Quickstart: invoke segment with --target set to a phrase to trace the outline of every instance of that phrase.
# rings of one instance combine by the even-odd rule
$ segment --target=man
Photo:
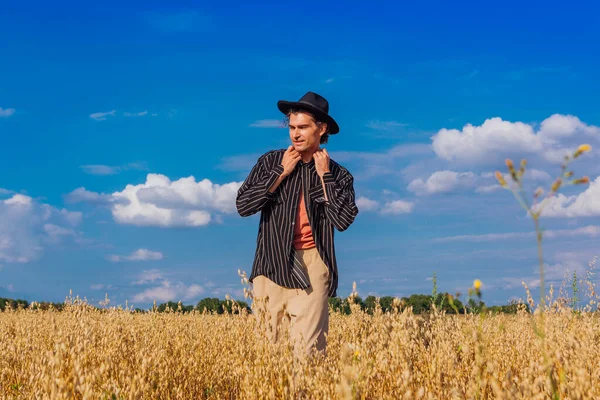
[[[329,324],[328,297],[336,297],[338,282],[338,272],[334,243],[334,230],[344,231],[352,224],[358,212],[353,185],[353,176],[342,166],[330,159],[327,151],[319,146],[328,142],[329,136],[339,133],[339,125],[329,114],[329,101],[316,93],[308,92],[297,102],[279,100],[278,108],[287,117],[291,144],[287,149],[269,151],[261,156],[238,191],[236,202],[238,213],[245,217],[261,212],[256,251],[250,280],[254,289],[254,300],[265,299],[269,315],[272,341],[277,341],[279,329],[288,328],[297,353],[313,354],[314,347],[324,355]]]

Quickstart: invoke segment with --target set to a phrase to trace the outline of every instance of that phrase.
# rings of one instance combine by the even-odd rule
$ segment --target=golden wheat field
[[[5,399],[283,399],[301,398],[322,399],[468,399],[487,398],[510,399],[587,399],[600,398],[600,320],[597,312],[575,313],[567,309],[546,313],[543,319],[523,310],[511,315],[445,315],[439,312],[417,317],[407,308],[384,314],[378,309],[372,316],[355,308],[350,316],[331,312],[328,354],[323,358],[293,359],[293,349],[283,341],[273,345],[264,340],[259,328],[260,319],[251,314],[211,314],[196,312],[136,313],[116,308],[100,310],[75,301],[62,311],[14,310],[0,313],[0,392]],[[536,335],[533,325],[534,317],[538,328],[542,322],[544,335]]]

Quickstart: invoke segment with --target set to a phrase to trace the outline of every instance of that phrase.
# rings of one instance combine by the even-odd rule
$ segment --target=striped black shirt
[[[282,160],[285,150],[273,150],[261,155],[238,191],[236,201],[238,213],[244,218],[261,211],[255,254],[250,281],[260,275],[264,275],[277,284],[284,287],[305,289],[309,286],[308,277],[295,266],[293,239],[296,212],[299,202],[300,190],[303,190],[307,213],[317,250],[330,273],[330,279],[328,296],[337,297],[338,271],[334,241],[334,228],[339,231],[344,231],[352,224],[358,212],[353,184],[354,179],[348,170],[334,161],[330,159],[330,172],[323,175],[327,200],[325,198],[322,182],[315,169],[314,160],[306,163],[299,161],[292,173],[285,178],[274,192],[270,194],[269,189],[283,172]]]

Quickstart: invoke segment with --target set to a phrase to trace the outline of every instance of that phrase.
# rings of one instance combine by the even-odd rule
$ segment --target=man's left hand
[[[315,166],[317,174],[322,178],[324,174],[330,171],[329,166],[330,158],[328,154],[326,149],[319,149],[313,154],[313,158],[315,162]]]

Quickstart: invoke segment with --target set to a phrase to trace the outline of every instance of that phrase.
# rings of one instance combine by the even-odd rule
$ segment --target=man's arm
[[[285,178],[284,174],[281,174],[273,184],[269,190],[270,193],[274,193],[275,191],[283,181]]]
[[[344,231],[353,223],[359,211],[355,203],[355,194],[353,184],[353,177],[348,173],[340,173],[337,180],[332,172],[325,172],[321,178],[321,183],[317,186],[311,188],[309,192],[312,199],[322,204],[323,202],[325,215],[338,231]]]
[[[242,216],[249,216],[254,214],[261,210],[269,201],[275,198],[275,191],[283,181],[294,169],[301,157],[291,144],[284,153],[280,162],[268,162],[266,154],[260,157],[258,161],[238,191],[236,202],[238,213]]]
[[[236,207],[240,216],[245,217],[250,216],[258,212],[271,200],[275,198],[274,191],[281,182],[284,169],[281,164],[276,164],[271,168],[266,161],[266,155],[262,155],[259,159],[238,191],[236,199]]]
[[[316,201],[324,204],[324,211],[326,216],[336,229],[340,231],[346,230],[353,222],[358,213],[358,209],[355,203],[355,195],[353,185],[353,177],[348,171],[342,168],[338,168],[335,175],[330,171],[330,158],[326,149],[321,149],[314,153],[315,167],[322,183],[309,191],[311,198]]]
[[[353,178],[349,173],[345,176],[337,181],[331,172],[327,172],[322,177],[322,183],[325,201],[324,206],[324,211],[326,216],[338,231],[344,231],[353,223],[358,213],[358,209],[355,203],[355,193],[353,185]]]

